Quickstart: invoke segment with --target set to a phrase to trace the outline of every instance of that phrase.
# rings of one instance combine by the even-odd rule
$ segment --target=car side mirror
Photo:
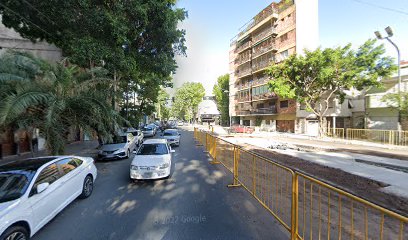
[[[171,149],[173,150],[170,150],[170,153],[175,153],[175,150]]]
[[[48,188],[50,184],[47,182],[43,183],[42,183],[38,185],[36,191],[37,189],[37,194],[38,194],[44,191]]]
[[[178,133],[179,136],[182,136],[180,135],[182,134]]]

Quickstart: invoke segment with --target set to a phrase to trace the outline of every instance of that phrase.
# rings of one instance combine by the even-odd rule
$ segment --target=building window
[[[288,108],[288,100],[284,100],[286,101],[280,101],[280,108]]]
[[[281,51],[280,55],[282,59],[286,59],[289,55],[288,50],[286,50],[282,52]]]
[[[288,34],[286,33],[280,36],[280,41],[283,42],[287,40],[288,40]]]

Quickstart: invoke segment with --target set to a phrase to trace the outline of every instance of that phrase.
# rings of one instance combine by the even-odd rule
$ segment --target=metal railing
[[[194,128],[196,139],[203,144],[212,158],[211,164],[220,163],[233,174],[232,183],[229,187],[244,187],[265,209],[269,211],[290,234],[292,240],[297,239],[392,239],[402,240],[408,238],[408,218],[358,197],[352,194],[300,172],[291,169],[255,153],[244,149],[237,145],[228,142],[218,137]],[[206,138],[200,137],[204,133]]]
[[[276,32],[277,32],[275,28],[269,27],[267,29],[261,32],[252,38],[252,42],[255,44],[259,42],[261,40],[266,38],[267,37],[271,36],[272,34],[276,34]]]
[[[348,128],[346,132],[346,139],[349,140],[361,140],[386,144],[404,146],[408,146],[408,131],[386,130],[363,129],[352,129]]]
[[[345,135],[345,133],[344,128],[334,128],[334,131],[333,128],[328,128],[326,134],[326,136],[331,137],[337,138],[341,138],[344,139]]]
[[[235,53],[239,53],[251,47],[251,41],[248,41],[246,42],[235,49]]]

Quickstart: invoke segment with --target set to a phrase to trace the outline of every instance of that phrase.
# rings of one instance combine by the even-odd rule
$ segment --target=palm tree
[[[30,129],[38,128],[46,140],[46,146],[51,154],[63,154],[68,134],[71,128],[83,129],[86,133],[96,132],[100,138],[107,140],[119,125],[117,124],[122,120],[118,113],[114,111],[108,103],[107,98],[111,80],[106,77],[107,71],[97,68],[91,70],[81,69],[74,65],[69,65],[66,60],[56,64],[51,64],[25,53],[10,51],[0,56],[0,125],[7,126],[18,126],[19,128]]]

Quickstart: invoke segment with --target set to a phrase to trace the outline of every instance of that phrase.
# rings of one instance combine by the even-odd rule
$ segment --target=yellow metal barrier
[[[396,145],[403,146],[408,146],[408,131],[386,130],[363,129],[347,129],[346,139],[351,140],[361,140],[381,143],[384,144]]]
[[[328,128],[327,131],[326,135],[329,137],[342,138],[343,140],[345,136],[344,132],[345,134],[344,128],[334,128],[334,131],[333,128]]]
[[[252,152],[243,149],[239,146],[232,144],[209,133],[200,131],[201,135],[201,141],[206,141],[205,147],[214,161],[223,164],[233,175],[233,183],[228,187],[244,187],[256,199],[290,232],[292,240],[297,239],[391,239],[403,240],[408,238],[408,218],[386,209],[314,178],[293,170]]]
[[[407,229],[404,230],[404,226],[408,224],[408,218],[402,216],[337,188],[301,173],[296,172],[298,179],[298,207],[297,211],[298,215],[298,239],[391,239],[401,240],[407,239],[408,235]]]

